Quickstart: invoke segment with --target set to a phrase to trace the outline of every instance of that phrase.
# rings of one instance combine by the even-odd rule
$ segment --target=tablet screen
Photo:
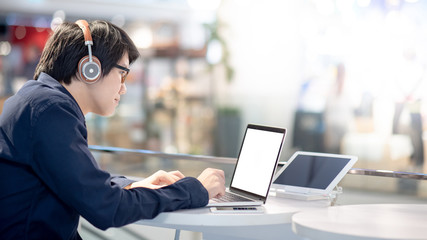
[[[288,164],[284,168],[282,173],[278,176],[274,182],[275,184],[279,184],[299,187],[321,189],[326,189],[334,180],[352,159],[350,158],[342,157],[326,156],[306,155],[298,153],[292,161],[288,161]]]

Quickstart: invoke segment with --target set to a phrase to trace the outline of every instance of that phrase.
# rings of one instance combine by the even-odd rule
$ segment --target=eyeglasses
[[[114,65],[114,66],[119,69],[123,70],[125,72],[121,72],[122,77],[121,82],[123,84],[125,82],[126,78],[130,71],[131,70],[127,68],[117,64]]]

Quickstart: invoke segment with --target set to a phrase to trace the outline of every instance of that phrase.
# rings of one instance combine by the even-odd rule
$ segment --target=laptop
[[[304,200],[309,200],[326,199],[331,192],[355,163],[359,159],[355,156],[336,154],[297,151],[293,155],[287,162],[276,174],[274,178],[271,190],[276,192],[276,196],[278,196]]]
[[[246,129],[237,160],[234,170],[230,185],[226,192],[226,195],[220,198],[214,198],[209,201],[207,207],[227,206],[255,206],[264,204],[268,195],[270,186],[279,160],[286,134],[286,129],[259,125],[249,124]]]

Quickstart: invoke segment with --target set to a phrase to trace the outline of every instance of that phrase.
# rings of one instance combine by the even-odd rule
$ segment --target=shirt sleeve
[[[208,203],[208,193],[201,183],[195,178],[188,177],[166,187],[158,189],[136,188],[128,190],[122,189],[122,183],[114,184],[114,177],[99,168],[88,148],[86,137],[86,128],[69,102],[56,102],[44,110],[39,116],[35,116],[33,121],[34,127],[32,132],[34,157],[31,165],[33,169],[43,182],[64,202],[78,211],[80,215],[97,227],[103,229],[110,227],[117,227],[143,219],[153,218],[161,212],[180,209],[202,207]]]
[[[111,183],[113,185],[117,185],[121,188],[123,188],[136,181],[126,178],[125,176],[115,175],[112,174]]]

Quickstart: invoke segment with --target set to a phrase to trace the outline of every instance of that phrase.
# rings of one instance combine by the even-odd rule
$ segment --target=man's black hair
[[[65,22],[58,26],[47,42],[43,51],[39,62],[35,70],[34,79],[38,79],[41,72],[45,72],[57,80],[67,85],[71,83],[71,78],[76,76],[79,60],[88,54],[88,48],[85,44],[83,32],[77,24]],[[139,56],[139,52],[133,42],[125,31],[113,24],[106,21],[97,20],[89,23],[89,26],[93,41],[92,54],[100,60],[103,76],[108,75],[111,70],[118,61],[122,58],[125,53],[128,53],[129,63],[133,63]]]

